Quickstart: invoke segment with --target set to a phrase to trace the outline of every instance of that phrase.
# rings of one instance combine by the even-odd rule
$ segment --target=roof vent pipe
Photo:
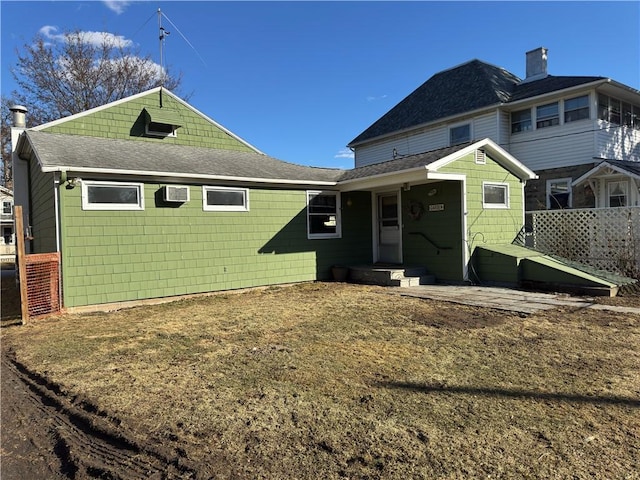
[[[15,105],[9,108],[12,113],[12,126],[20,128],[26,128],[26,118],[27,108],[23,106],[19,105]]]

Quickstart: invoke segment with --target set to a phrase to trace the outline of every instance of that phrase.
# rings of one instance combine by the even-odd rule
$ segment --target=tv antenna
[[[157,12],[158,18],[159,38],[160,60],[160,67],[164,73],[164,57],[163,48],[166,37],[170,35],[170,32],[165,29],[162,25],[162,18],[164,17],[169,23],[173,28],[184,40],[196,54],[206,68],[207,64],[199,53],[191,43],[182,33],[174,23],[158,8]]]
[[[164,64],[163,49],[165,38],[171,33],[165,29],[162,25],[162,17],[163,15],[159,7],[157,12],[158,16],[159,40],[160,65],[163,77],[164,79]]]

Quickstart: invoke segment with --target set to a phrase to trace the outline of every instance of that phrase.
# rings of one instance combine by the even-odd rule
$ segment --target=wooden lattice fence
[[[640,207],[616,207],[618,208],[551,210],[526,212],[532,231],[530,241],[534,249],[552,255],[556,255],[604,270],[640,279]]]

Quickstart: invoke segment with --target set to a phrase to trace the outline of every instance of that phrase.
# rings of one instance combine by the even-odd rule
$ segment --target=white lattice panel
[[[640,207],[619,207],[618,208],[596,209],[556,210],[530,212],[532,220],[534,248],[539,251],[560,256],[602,269],[626,275],[636,276],[640,275]]]

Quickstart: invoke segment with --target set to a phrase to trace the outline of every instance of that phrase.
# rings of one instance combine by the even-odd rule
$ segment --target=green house
[[[133,301],[259,286],[329,279],[332,265],[407,265],[424,267],[440,281],[461,283],[470,280],[470,259],[476,246],[510,243],[524,225],[523,191],[525,182],[536,175],[490,139],[448,147],[349,170],[308,167],[275,159],[265,154],[165,89],[158,88],[31,129],[17,129],[13,153],[16,205],[23,205],[24,222],[29,228],[27,247],[29,253],[59,252],[61,256],[61,292],[65,308]]]

